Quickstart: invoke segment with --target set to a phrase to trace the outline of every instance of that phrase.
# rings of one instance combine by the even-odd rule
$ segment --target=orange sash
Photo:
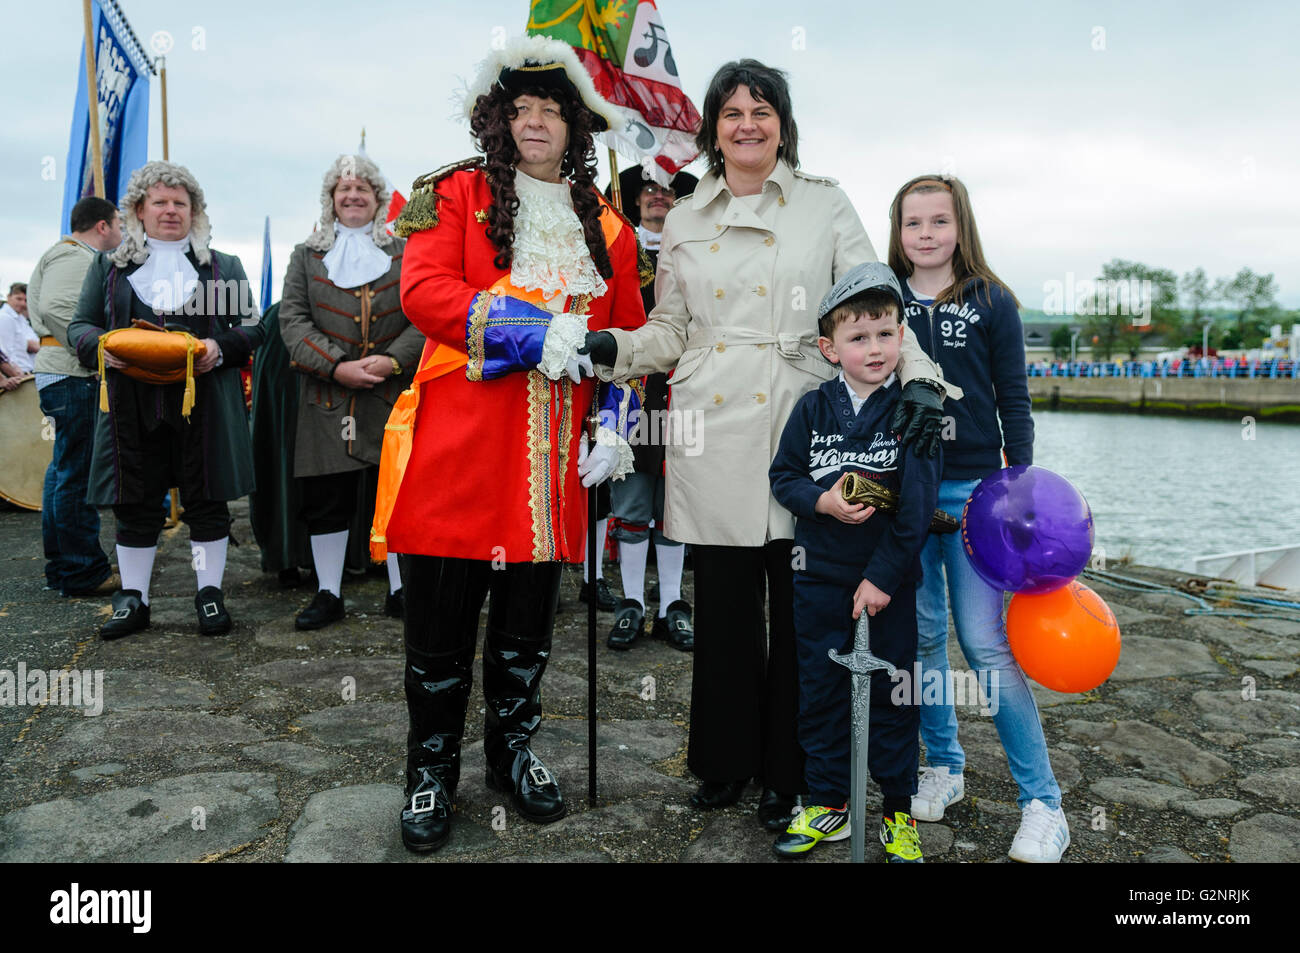
[[[459,348],[427,340],[411,387],[401,393],[395,403],[386,424],[382,443],[375,511],[370,538],[370,554],[373,562],[383,562],[387,555],[386,532],[412,452],[415,422],[420,401],[422,384],[463,368],[468,362],[467,353]],[[547,307],[547,301],[539,291],[526,291],[513,286],[508,273],[497,281],[487,292],[494,295],[509,295],[543,308]],[[600,218],[607,247],[612,246],[624,226],[624,219],[610,210]],[[572,299],[566,298],[564,303],[566,311]],[[608,205],[602,197],[602,206]]]

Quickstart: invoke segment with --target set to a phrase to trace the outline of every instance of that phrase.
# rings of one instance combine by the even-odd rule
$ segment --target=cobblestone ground
[[[734,808],[705,814],[688,805],[695,782],[684,769],[692,658],[661,643],[642,641],[623,654],[603,648],[612,615],[602,612],[599,663],[599,804],[586,805],[586,617],[574,572],[566,576],[552,662],[544,683],[545,722],[534,744],[562,782],[572,813],[549,827],[523,822],[483,781],[481,692],[472,697],[453,838],[444,850],[420,859],[404,851],[398,832],[405,730],[400,622],[383,617],[386,582],[379,575],[345,579],[346,621],[317,633],[297,633],[292,620],[313,593],[280,588],[274,575],[264,575],[241,502],[225,587],[235,631],[214,640],[197,636],[184,527],[164,533],[153,590],[152,629],[112,644],[94,638],[108,611],[107,599],[65,599],[43,590],[39,514],[0,509],[0,670],[102,672],[102,711],[94,716],[67,705],[32,706],[12,697],[0,709],[0,860],[113,861],[772,861],[771,836],[754,821],[757,787]],[[1085,695],[1062,695],[1034,686],[1072,833],[1068,862],[1298,861],[1300,852],[1300,622],[1184,615],[1190,602],[1168,594],[1143,594],[1096,583],[1122,624],[1123,658],[1109,682]],[[965,798],[940,823],[920,825],[928,862],[1003,862],[1019,819],[1014,785],[992,723],[972,706],[958,712],[968,761]],[[805,862],[847,862],[847,841],[820,847]],[[1171,584],[1182,576],[1133,566],[1127,574]],[[868,859],[881,860],[880,847],[868,838]]]

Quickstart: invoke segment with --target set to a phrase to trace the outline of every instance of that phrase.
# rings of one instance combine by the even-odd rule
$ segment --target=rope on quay
[[[1198,606],[1184,610],[1186,616],[1209,616],[1229,618],[1274,618],[1300,622],[1300,603],[1290,601],[1238,595],[1224,589],[1206,588],[1204,598],[1169,585],[1151,582],[1102,570],[1085,569],[1081,575],[1091,580],[1095,580],[1116,588],[1145,593],[1175,595],[1192,600]],[[1220,604],[1237,605],[1247,608],[1257,608],[1263,611],[1243,611],[1215,607],[1206,600],[1211,599]]]

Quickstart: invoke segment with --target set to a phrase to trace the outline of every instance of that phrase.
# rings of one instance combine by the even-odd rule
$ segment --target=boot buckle
[[[529,766],[528,771],[529,775],[535,786],[542,787],[553,783],[553,779],[546,767],[542,763],[535,762]]]
[[[411,813],[417,815],[430,812],[435,809],[435,803],[434,792],[431,790],[415,793],[411,800]]]
[[[129,607],[124,607],[115,610],[110,618],[113,620],[120,620],[128,618],[132,612]]]

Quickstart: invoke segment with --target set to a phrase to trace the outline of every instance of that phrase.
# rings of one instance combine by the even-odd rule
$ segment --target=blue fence
[[[1287,358],[1254,361],[1223,359],[1183,359],[1159,361],[1093,362],[1086,361],[1064,362],[1035,362],[1027,365],[1027,377],[1135,377],[1158,378],[1297,378],[1300,363]]]

